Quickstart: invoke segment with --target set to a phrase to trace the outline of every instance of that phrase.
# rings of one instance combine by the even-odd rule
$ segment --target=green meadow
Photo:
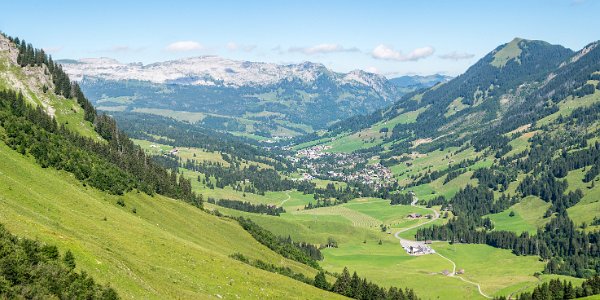
[[[78,269],[86,271],[100,282],[110,284],[124,298],[164,299],[173,298],[241,297],[258,299],[271,298],[334,298],[338,296],[317,289],[289,278],[254,268],[229,258],[230,254],[239,252],[249,257],[282,266],[287,266],[296,272],[314,276],[315,270],[298,263],[285,259],[257,242],[234,221],[213,216],[185,203],[160,196],[150,196],[133,191],[123,196],[110,195],[85,186],[68,173],[38,167],[32,159],[21,156],[0,142],[0,221],[13,233],[56,245],[63,252],[70,248],[78,262]],[[117,205],[117,200],[123,200],[126,206]]]
[[[406,254],[393,234],[388,234],[380,230],[379,224],[391,225],[391,233],[428,221],[424,219],[411,220],[406,217],[411,212],[426,214],[432,212],[428,209],[403,205],[391,206],[388,200],[373,198],[360,198],[335,207],[326,207],[308,210],[290,210],[278,217],[247,213],[211,205],[208,209],[216,209],[225,214],[248,217],[278,235],[289,236],[294,239],[323,245],[330,237],[339,243],[339,248],[327,248],[322,251],[325,257],[321,264],[328,271],[339,272],[345,267],[380,284],[388,286],[408,286],[414,288],[418,295],[424,299],[451,299],[463,297],[467,299],[485,299],[474,284],[465,282],[458,278],[441,274],[442,270],[452,270],[452,263],[439,255],[411,256]],[[508,250],[494,248],[486,245],[450,244],[443,242],[436,242],[432,245],[436,251],[455,262],[457,268],[465,270],[464,278],[481,285],[482,291],[488,295],[507,295],[520,290],[531,289],[541,281],[533,275],[543,270],[545,263],[533,256],[515,256]],[[412,239],[417,228],[399,234],[402,238]],[[428,225],[445,223],[446,219],[439,219]]]
[[[488,215],[495,225],[495,230],[502,230],[513,231],[518,233],[525,232],[532,234],[536,233],[538,228],[546,224],[550,220],[547,218],[543,218],[545,212],[550,206],[550,204],[534,196],[529,196],[524,198],[518,203],[504,211],[496,214]],[[509,216],[513,212],[514,216]]]

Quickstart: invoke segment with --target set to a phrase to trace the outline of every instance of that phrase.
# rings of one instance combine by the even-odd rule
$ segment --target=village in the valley
[[[332,147],[325,145],[318,145],[310,148],[300,150],[292,157],[288,157],[289,160],[304,167],[305,171],[302,175],[301,180],[310,180],[314,178],[328,179],[332,180],[348,182],[357,182],[377,188],[391,186],[396,182],[390,169],[378,163],[368,163],[367,159],[355,153],[330,153],[326,151]]]

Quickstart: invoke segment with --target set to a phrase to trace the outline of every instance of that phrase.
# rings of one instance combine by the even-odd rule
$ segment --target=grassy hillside
[[[43,107],[49,115],[54,116],[58,122],[70,130],[84,136],[100,140],[101,138],[95,131],[91,123],[84,121],[84,112],[74,99],[66,99],[53,93],[54,85],[52,81],[47,78],[46,73],[48,72],[46,66],[40,67],[33,67],[29,66],[22,68],[16,64],[16,54],[15,50],[0,49],[0,90],[8,89],[20,91],[31,105]],[[5,40],[3,36],[0,35],[0,39]],[[44,93],[44,87],[49,89]]]
[[[125,298],[280,298],[331,299],[337,296],[283,276],[263,271],[230,258],[233,253],[282,267],[312,278],[317,271],[302,264],[284,258],[260,244],[231,219],[210,214],[185,203],[158,195],[152,196],[134,191],[118,196],[105,193],[84,185],[68,173],[38,166],[32,157],[22,156],[0,142],[0,222],[15,234],[58,245],[61,250],[71,249],[77,258],[79,270],[89,273],[100,282],[112,286]],[[320,245],[334,241],[337,246],[323,249],[322,267],[328,272],[340,272],[345,266],[379,285],[413,288],[423,299],[483,299],[486,295],[504,296],[531,289],[536,285],[558,275],[539,275],[547,262],[536,255],[515,255],[508,249],[495,248],[487,245],[433,242],[434,255],[410,256],[401,248],[398,238],[414,239],[417,226],[445,225],[452,216],[429,222],[428,218],[411,219],[407,215],[411,213],[429,214],[448,205],[439,203],[430,206],[390,205],[390,200],[362,197],[337,205],[305,210],[305,205],[314,201],[313,195],[293,190],[268,191],[263,195],[235,190],[230,186],[220,188],[201,182],[201,173],[181,168],[181,174],[191,180],[191,189],[207,198],[222,198],[280,206],[287,211],[279,216],[253,214],[206,203],[207,208],[226,215],[247,217],[276,235]],[[395,179],[403,190],[412,192],[421,202],[453,198],[464,186],[484,184],[486,178],[475,177],[482,169],[497,165],[503,159],[530,149],[537,136],[568,126],[554,122],[575,109],[598,102],[598,91],[581,97],[569,97],[557,103],[558,111],[537,124],[528,124],[498,136],[505,137],[512,148],[503,153],[492,147],[479,149],[474,140],[428,148],[444,136],[432,138],[410,134],[393,142],[395,128],[418,128],[422,116],[432,118],[430,109],[438,109],[424,94],[412,96],[411,103],[429,102],[421,106],[392,108],[397,114],[351,134],[346,133],[315,142],[330,144],[332,152],[349,152],[383,144],[368,161],[374,163],[386,158]],[[31,104],[43,107],[66,127],[85,136],[98,138],[91,123],[83,121],[83,112],[75,100],[64,99],[43,91],[40,69],[13,67],[10,55],[2,52],[3,66],[0,87],[14,87],[22,91]],[[552,219],[551,215],[544,217],[551,204],[536,196],[528,196],[494,211],[482,213],[490,218],[497,230],[532,233]],[[569,191],[584,190],[584,199],[567,210],[577,225],[590,222],[598,215],[597,186],[583,181],[590,168],[572,169],[564,175]],[[492,72],[510,66],[516,69],[521,64],[520,39],[495,51]],[[180,146],[177,157],[232,165],[219,152]],[[458,121],[468,104],[454,94],[439,112]],[[522,172],[512,177],[510,184],[486,186],[497,199],[503,192],[515,196],[519,184],[527,175]],[[165,144],[135,140],[148,153],[160,155],[174,148],[166,144],[175,139],[163,138]],[[483,91],[477,86],[470,106],[477,108],[497,87]],[[201,121],[209,115],[181,114],[190,121]],[[465,269],[461,276],[446,276],[443,270]],[[314,182],[321,188],[331,181],[320,179]],[[160,139],[162,134],[154,132],[145,137]],[[270,113],[264,112],[250,117],[269,117]],[[443,83],[430,90],[446,89]],[[240,161],[240,168],[253,162]],[[404,153],[395,147],[404,143]],[[299,177],[297,171],[284,176]],[[456,125],[446,124],[443,131]],[[336,188],[346,185],[335,181]],[[564,280],[578,281],[573,278],[564,276]],[[261,170],[270,166],[259,163]],[[598,138],[585,140],[588,144]]]
[[[334,298],[338,296],[281,275],[263,271],[228,257],[236,253],[280,267],[285,267],[311,278],[316,275],[317,270],[283,257],[259,243],[234,220],[214,216],[186,203],[159,195],[151,196],[135,190],[120,196],[100,191],[84,184],[69,173],[39,166],[33,157],[18,153],[0,141],[0,222],[13,234],[56,245],[62,253],[70,249],[76,258],[78,270],[85,271],[102,284],[109,284],[125,299],[156,299],[175,298],[182,299],[221,298],[311,298],[315,299]],[[54,84],[45,65],[20,67],[16,63],[16,50],[2,35],[0,54],[0,89],[11,89],[21,92],[28,104],[39,107],[71,131],[103,142],[91,123],[84,120],[84,112],[75,99],[67,99],[54,93]],[[182,155],[220,162],[221,156],[216,153],[183,149]],[[0,137],[5,138],[6,131],[0,125]]]
[[[117,290],[123,298],[144,298],[148,299],[224,297],[265,298],[335,298],[336,295],[325,292],[286,277],[256,269],[229,258],[230,254],[238,252],[252,258],[287,267],[313,277],[316,271],[298,263],[283,258],[257,242],[235,222],[209,215],[192,206],[161,196],[151,197],[141,193],[133,192],[120,197],[109,195],[91,188],[83,186],[68,173],[38,167],[31,159],[18,154],[0,143],[0,220],[11,232],[57,245],[61,251],[71,249],[78,261],[78,268],[87,272],[102,283],[108,283]],[[124,207],[115,204],[120,198],[126,203]]]
[[[541,225],[542,226],[550,220],[544,219],[543,216],[545,212],[550,206],[550,204],[545,202],[537,197],[530,196],[525,198],[505,211],[496,214],[490,215],[491,220],[494,222],[496,230],[505,230],[514,231],[519,233],[524,232],[528,232],[533,235]],[[511,217],[511,212],[515,214]]]
[[[247,213],[207,204],[208,209],[217,209],[224,214],[249,217],[262,226],[279,235],[290,236],[294,239],[307,241],[313,243],[323,243],[330,237],[339,243],[339,248],[327,248],[322,251],[325,258],[321,265],[328,271],[339,272],[346,266],[352,271],[356,271],[377,283],[384,285],[405,285],[415,289],[419,296],[425,299],[453,299],[463,297],[467,299],[483,299],[475,285],[456,278],[442,275],[443,269],[452,270],[452,263],[439,255],[409,256],[400,246],[394,235],[381,232],[379,224],[387,224],[391,233],[423,223],[426,219],[412,220],[405,217],[410,212],[431,213],[426,209],[404,205],[390,206],[389,201],[372,198],[363,198],[335,207],[327,207],[302,211],[291,210],[286,201],[283,206],[289,211],[279,217]],[[447,243],[434,243],[433,248],[441,254],[455,262],[458,269],[465,269],[464,279],[480,284],[484,293],[495,296],[508,295],[517,291],[533,289],[538,283],[554,278],[555,275],[543,275],[539,279],[532,275],[542,270],[545,263],[532,256],[516,256],[508,250],[497,249],[486,245],[451,245]],[[416,230],[410,230],[400,234],[404,238],[413,238]],[[437,224],[444,223],[444,218],[434,222]],[[564,279],[578,281],[570,277],[563,277]],[[292,195],[292,199],[296,199],[297,195]]]

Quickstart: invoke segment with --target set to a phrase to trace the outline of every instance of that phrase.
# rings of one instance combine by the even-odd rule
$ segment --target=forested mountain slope
[[[600,157],[598,108],[600,104],[600,49],[596,41],[576,52],[543,42],[515,39],[491,52],[463,74],[448,82],[405,97],[392,107],[365,118],[353,118],[337,124],[326,134],[304,144],[309,146],[320,143],[330,147],[329,152],[347,151],[340,144],[351,144],[354,154],[389,168],[399,187],[400,203],[409,203],[415,196],[423,205],[440,207],[455,215],[447,224],[421,228],[415,234],[416,239],[482,244],[510,250],[517,255],[537,255],[547,264],[544,272],[589,278],[600,271],[599,248],[600,205],[597,187]]]
[[[490,136],[489,132],[506,133],[557,111],[557,104],[568,96],[589,94],[594,90],[592,85],[584,86],[598,67],[596,43],[592,43],[580,51],[574,52],[561,46],[549,44],[545,42],[516,38],[510,42],[496,48],[461,75],[445,83],[437,85],[429,89],[406,95],[389,108],[377,112],[368,116],[359,116],[342,121],[332,126],[326,135],[313,138],[333,137],[355,133],[370,132],[384,128],[383,134],[375,134],[375,139],[365,144],[364,148],[386,144],[384,148],[374,147],[371,152],[384,152],[386,156],[409,152],[410,147],[416,143],[421,144],[425,141],[433,141],[433,148],[443,144],[458,145],[470,140],[475,136]],[[480,134],[485,131],[489,134]]]
[[[202,199],[191,191],[186,179],[155,164],[117,128],[110,117],[98,115],[85,97],[52,60],[30,45],[0,35],[0,87],[5,90],[0,93],[0,222],[12,233],[58,246],[60,252],[72,251],[77,263],[77,270],[89,274],[102,284],[110,284],[122,298],[184,298],[239,297],[263,299],[267,297],[282,298],[336,298],[336,295],[290,278],[256,268],[230,257],[235,253],[263,262],[288,274],[300,274],[312,280],[318,270],[282,256],[259,243],[234,220],[217,217],[201,210]]]

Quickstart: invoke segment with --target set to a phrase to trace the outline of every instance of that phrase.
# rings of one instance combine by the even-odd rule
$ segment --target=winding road
[[[282,204],[286,204],[284,203],[291,199],[291,197],[288,191],[285,192],[285,193],[287,196],[287,198],[283,200],[282,201],[279,205],[280,207],[284,205]]]
[[[434,217],[426,222],[419,224],[406,228],[401,229],[394,234],[395,238],[396,238],[400,241],[400,245],[404,243],[414,243],[415,241],[404,239],[400,236],[401,233],[423,226],[432,222],[440,218],[440,213],[432,208],[426,208],[433,211]],[[464,278],[460,276],[456,275],[456,263],[447,257],[444,256],[436,251],[435,253],[446,260],[452,263],[453,267],[452,272],[447,276],[457,278],[467,283],[477,286],[479,294],[488,299],[493,299],[482,291],[480,284],[471,281]],[[417,205],[418,199],[416,196],[411,203],[411,206],[415,207],[419,207],[424,208]]]

